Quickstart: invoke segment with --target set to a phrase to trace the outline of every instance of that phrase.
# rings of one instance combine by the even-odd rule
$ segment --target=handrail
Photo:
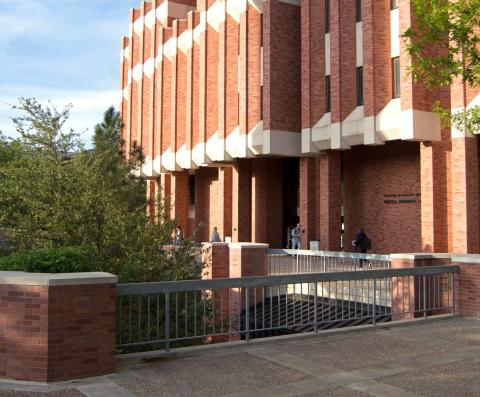
[[[356,259],[362,259],[390,261],[390,255],[378,254],[372,254],[351,252],[329,251],[305,250],[283,249],[269,249],[267,254],[276,255],[280,255],[285,254],[289,255],[310,256],[321,256],[341,258]]]
[[[437,274],[456,273],[459,271],[459,266],[453,265],[446,265],[444,266],[434,266],[414,268],[405,268],[341,272],[298,274],[290,275],[251,277],[222,279],[202,280],[190,280],[158,282],[118,284],[116,291],[117,296],[140,295],[154,294],[171,292],[200,291],[212,289],[263,287],[292,284],[343,281],[373,279],[392,277],[416,276]]]

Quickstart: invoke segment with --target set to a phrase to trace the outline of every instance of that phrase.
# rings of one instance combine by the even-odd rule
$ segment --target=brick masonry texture
[[[0,336],[0,378],[39,382],[49,382],[103,375],[115,372],[115,285],[90,285],[51,287],[0,285],[0,309],[2,313],[0,321],[2,332]]]
[[[124,91],[121,109],[125,125],[123,133],[127,145],[138,142],[150,160],[163,155],[163,166],[147,178],[165,180],[165,196],[173,205],[173,215],[190,235],[201,225],[195,236],[197,241],[208,240],[212,227],[217,226],[223,238],[230,235],[233,241],[268,242],[275,248],[284,245],[286,227],[292,225],[297,213],[302,225],[302,246],[307,249],[310,240],[318,240],[322,249],[340,250],[342,206],[344,218],[344,249],[351,250],[349,244],[357,227],[364,227],[374,242],[374,252],[409,251],[480,252],[480,226],[478,138],[452,138],[452,132],[444,127],[439,141],[392,142],[382,146],[354,146],[346,151],[309,153],[310,158],[299,158],[298,180],[291,184],[292,175],[285,177],[286,160],[257,154],[245,146],[268,142],[266,131],[310,132],[326,112],[326,75],[325,2],[321,0],[301,0],[299,5],[277,0],[259,2],[228,0],[224,3],[213,0],[180,0],[176,2],[191,6],[190,12],[139,27],[140,19],[164,1],[146,2],[130,12],[131,35],[122,39],[121,87]],[[393,100],[390,0],[362,0],[362,23],[364,95],[363,117],[377,116]],[[343,123],[357,106],[355,0],[330,0],[330,29],[331,123]],[[450,87],[430,91],[413,80],[407,69],[411,63],[404,45],[400,43],[401,89],[401,111],[415,111],[420,118],[432,110],[433,100],[437,99],[447,108],[465,108],[480,92],[457,81]],[[178,166],[196,175],[195,219],[189,219],[186,176],[177,184]],[[410,2],[402,0],[398,8],[400,32],[415,24]],[[143,70],[143,77],[138,79],[138,70],[150,57],[156,57],[152,75]],[[174,153],[188,157],[192,151],[200,154],[201,165],[197,160],[179,164]],[[350,123],[331,127],[332,141],[352,127]],[[295,189],[299,186],[297,209],[286,197],[286,191]],[[414,129],[430,136],[429,126],[417,121],[413,120]],[[232,137],[241,154],[230,154],[225,148],[232,150]],[[288,146],[292,143],[280,139],[269,143]],[[211,137],[215,150],[202,147]],[[233,4],[242,6],[238,14],[230,12]],[[170,45],[172,37],[179,39],[175,49]],[[198,34],[186,37],[184,33],[196,30]]]

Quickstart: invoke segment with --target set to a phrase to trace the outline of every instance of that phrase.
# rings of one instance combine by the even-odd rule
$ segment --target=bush
[[[92,259],[88,250],[81,248],[63,247],[59,248],[35,250],[12,254],[8,256],[0,258],[0,270],[5,271],[23,271],[37,273],[64,273],[87,272],[92,270],[90,266]]]

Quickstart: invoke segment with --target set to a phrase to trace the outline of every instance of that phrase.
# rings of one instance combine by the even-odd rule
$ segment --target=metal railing
[[[308,273],[316,273],[363,270],[368,269],[387,269],[391,267],[390,255],[367,254],[346,252],[302,250],[280,249],[268,249],[268,255],[269,275],[297,274]]]
[[[168,349],[172,346],[176,346],[244,339],[290,333],[321,330],[326,328],[366,324],[453,312],[455,305],[454,275],[458,270],[458,266],[439,266],[432,267],[359,271],[242,278],[130,284],[117,285],[117,326],[116,345],[122,351],[153,349]]]

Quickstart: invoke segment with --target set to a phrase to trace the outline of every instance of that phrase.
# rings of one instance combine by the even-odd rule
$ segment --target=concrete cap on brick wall
[[[229,244],[230,243],[222,242],[204,242],[203,244],[202,242],[202,247],[209,246],[228,246]]]
[[[251,243],[247,242],[243,243],[239,242],[241,243],[229,243],[229,248],[267,248],[268,250],[269,246],[268,244],[260,243]]]
[[[432,259],[449,259],[453,256],[452,255],[451,253],[399,253],[395,254],[390,254],[390,257],[393,261],[394,259],[399,260],[409,260]]]
[[[480,255],[478,254],[452,254],[452,262],[467,263],[477,264],[478,262],[480,265]]]
[[[73,273],[61,273],[57,274],[43,273],[37,273],[15,272],[0,272],[0,285],[19,285],[42,286],[59,286],[80,285],[103,284],[116,284],[118,281],[118,277],[109,273],[99,272]]]

